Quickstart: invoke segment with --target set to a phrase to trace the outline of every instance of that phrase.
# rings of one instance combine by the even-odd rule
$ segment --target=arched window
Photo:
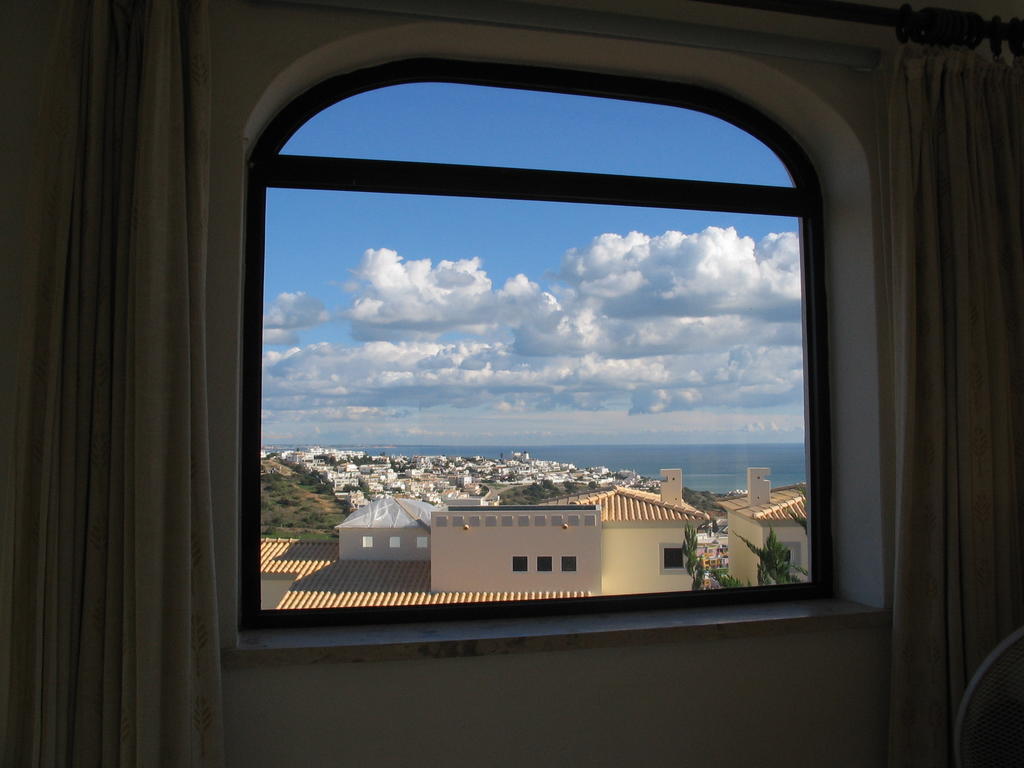
[[[546,613],[825,595],[830,592],[828,415],[820,189],[809,160],[789,135],[755,110],[714,91],[676,83],[539,68],[417,59],[386,65],[326,80],[288,105],[265,130],[249,158],[243,405],[243,622],[253,625]],[[375,534],[390,547],[366,546]]]

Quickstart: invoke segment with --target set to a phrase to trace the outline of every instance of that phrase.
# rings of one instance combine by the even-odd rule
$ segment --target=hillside
[[[263,536],[287,538],[314,539],[332,539],[336,537],[333,527],[345,519],[347,506],[335,498],[332,489],[315,475],[307,471],[302,467],[272,458],[261,461],[261,532]]]
[[[573,482],[555,483],[550,480],[543,480],[542,482],[523,485],[516,485],[499,488],[501,496],[501,506],[512,505],[533,505],[542,503],[547,500],[584,492],[597,490],[596,483],[586,484]]]

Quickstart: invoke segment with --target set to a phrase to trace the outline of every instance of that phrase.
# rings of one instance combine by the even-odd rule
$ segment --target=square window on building
[[[401,538],[398,536],[390,536],[389,539],[389,548],[401,548]]]
[[[373,536],[362,536],[362,548],[372,548],[374,545]]]
[[[518,517],[518,525],[521,527],[525,527],[529,526],[530,522],[530,517],[526,515],[522,515]]]
[[[667,546],[663,548],[663,567],[666,569],[681,569],[685,567],[682,547],[675,547]]]
[[[436,527],[447,527],[448,521],[447,517],[443,516],[436,516],[434,519]]]
[[[512,568],[513,572],[526,572],[528,569],[528,558],[525,556],[512,556]]]
[[[469,525],[473,527],[479,527],[481,523],[481,518],[478,516],[471,516],[469,519]]]
[[[546,516],[540,515],[536,515],[534,518],[534,526],[545,526],[547,522]]]
[[[513,516],[509,515],[503,515],[501,518],[501,523],[502,527],[509,527],[513,525]]]
[[[584,515],[584,526],[592,526],[596,525],[596,515]]]
[[[537,572],[548,572],[552,571],[552,556],[537,556]]]
[[[418,536],[416,539],[416,545],[418,549],[424,549],[428,547],[428,536]]]
[[[580,522],[580,518],[578,514],[569,514],[568,517],[568,524],[571,526],[579,526]]]
[[[561,556],[561,570],[564,572],[575,572],[577,569],[577,560],[576,556]]]
[[[485,517],[485,527],[497,527],[497,519],[494,515],[490,515]]]
[[[464,525],[465,521],[463,516],[452,516],[452,525],[455,527],[460,527]]]

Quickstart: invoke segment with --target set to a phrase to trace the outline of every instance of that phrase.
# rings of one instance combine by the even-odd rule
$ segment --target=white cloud
[[[263,343],[274,345],[293,345],[298,343],[297,330],[313,327],[329,320],[329,314],[321,301],[303,292],[288,293],[283,291],[264,310],[264,322]]]
[[[275,328],[264,328],[263,335],[263,344],[268,345],[294,345],[299,343],[299,339],[298,334],[294,331]]]
[[[367,249],[347,288],[352,288],[352,305],[344,313],[356,343],[299,344],[294,331],[328,319],[324,305],[304,294],[281,294],[267,310],[266,343],[292,345],[287,350],[264,353],[264,402],[276,413],[318,413],[323,421],[396,420],[431,409],[476,408],[508,421],[548,413],[582,411],[629,413],[635,418],[781,407],[800,412],[803,382],[799,305],[801,288],[799,240],[794,233],[772,234],[757,243],[729,228],[710,227],[692,235],[671,230],[655,237],[637,232],[599,235],[587,247],[566,252],[557,276],[546,287],[523,274],[513,275],[497,290],[480,259],[407,260],[391,249]],[[746,420],[732,425],[736,430],[763,422]],[[477,416],[463,430],[474,434]]]
[[[416,332],[421,336],[436,335],[447,331],[458,330],[480,333],[494,327],[492,285],[478,258],[440,261],[435,268],[430,259],[406,260],[392,249],[367,249],[355,274],[361,282],[362,290],[346,314],[351,321],[356,338],[381,339],[402,330]],[[522,291],[530,287],[517,285],[515,289]]]
[[[799,240],[794,232],[767,236],[757,245],[751,238],[740,236],[733,227],[709,227],[699,233],[687,234],[670,230],[656,237],[632,231],[626,236],[610,233],[599,236],[585,249],[572,249],[564,255],[559,276],[585,297],[604,299],[603,308],[608,315],[630,317],[639,315],[688,317],[727,313],[754,315],[775,312],[783,308],[795,313],[800,299]]]

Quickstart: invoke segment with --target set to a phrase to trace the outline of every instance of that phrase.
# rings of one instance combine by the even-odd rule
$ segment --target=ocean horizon
[[[497,459],[510,457],[513,452],[523,451],[538,459],[571,463],[581,468],[603,466],[613,471],[630,470],[647,477],[658,478],[661,469],[678,468],[683,469],[685,486],[692,489],[723,493],[746,488],[746,467],[767,467],[771,469],[769,478],[774,488],[807,481],[804,443],[737,444],[703,444],[551,445],[436,445],[422,444],[339,445],[323,446],[344,449],[363,450],[371,454],[406,455],[480,456]]]

